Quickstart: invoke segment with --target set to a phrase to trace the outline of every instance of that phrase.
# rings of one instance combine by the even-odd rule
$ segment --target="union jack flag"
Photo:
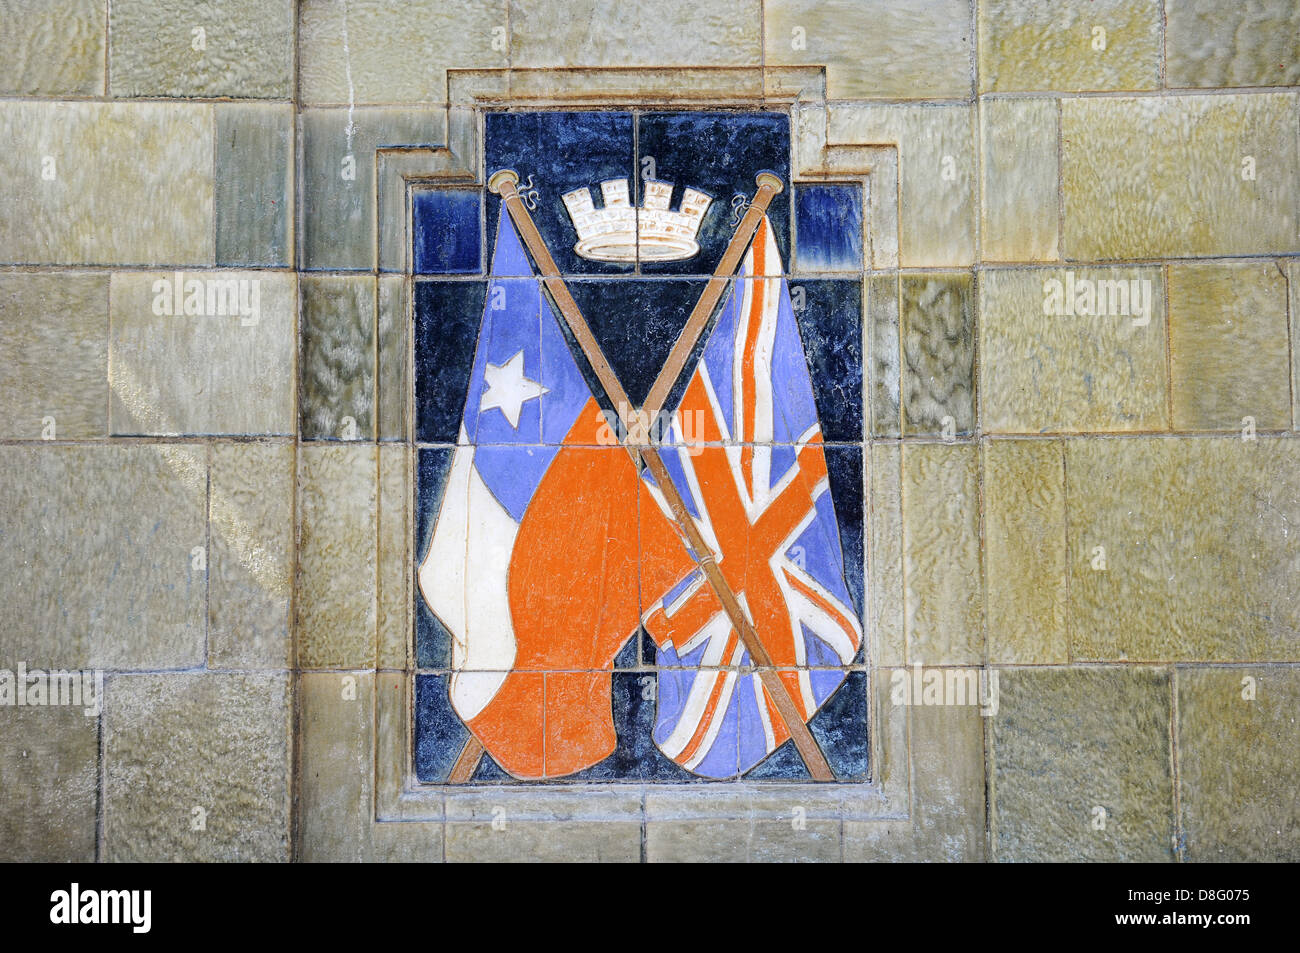
[[[809,720],[840,684],[862,641],[862,630],[849,596],[813,392],[773,231],[763,219],[677,412],[665,459],[673,479],[696,520],[797,706]],[[670,529],[671,517],[662,493],[648,474],[642,474],[648,493],[665,520],[642,520],[642,588],[659,595],[642,620],[658,647],[658,714],[654,738],[665,755],[695,773],[713,778],[744,774],[790,736],[751,665],[750,657],[717,598]]]

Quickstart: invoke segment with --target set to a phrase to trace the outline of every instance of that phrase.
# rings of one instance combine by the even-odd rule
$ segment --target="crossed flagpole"
[[[639,471],[642,461],[660,488],[690,554],[705,577],[745,647],[798,752],[814,781],[832,781],[834,777],[802,714],[717,562],[717,557],[689,511],[655,445],[630,443],[634,430],[624,418],[619,438]],[[611,404],[629,416],[637,413],[570,292],[517,187],[520,178],[514,170],[501,169],[488,178],[487,189],[500,196],[542,278],[542,284],[559,313],[560,320],[577,343]],[[757,190],[720,260],[651,387],[639,413],[643,421],[656,421],[736,270],[773,197],[784,188],[780,178],[767,172],[756,176]],[[472,734],[453,766],[449,780],[462,783],[470,778],[485,749]],[[652,432],[653,428],[636,427],[635,432]]]

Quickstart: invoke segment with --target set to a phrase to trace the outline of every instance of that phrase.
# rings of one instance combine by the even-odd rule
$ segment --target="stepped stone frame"
[[[870,381],[864,380],[866,602],[871,780],[862,783],[738,782],[715,785],[436,785],[419,783],[413,769],[413,600],[415,595],[413,353],[411,205],[414,190],[436,184],[482,185],[481,148],[484,112],[504,108],[747,108],[786,111],[791,119],[794,181],[859,182],[864,189],[864,283],[899,276],[899,150],[895,141],[828,145],[825,67],[694,68],[686,91],[681,69],[447,70],[446,144],[380,146],[355,161],[374,164],[373,261],[376,317],[400,301],[403,334],[374,333],[376,468],[376,673],[300,672],[296,851],[304,859],[356,852],[357,856],[445,857],[449,824],[501,830],[503,821],[541,822],[562,851],[567,840],[575,856],[591,853],[594,821],[635,844],[638,827],[641,860],[650,839],[662,855],[690,857],[701,824],[746,822],[753,837],[770,838],[781,853],[800,855],[799,839],[811,838],[810,854],[832,853],[828,859],[983,860],[986,855],[985,729],[977,707],[915,708],[890,704],[890,674],[908,666],[903,637],[903,530],[899,438],[880,438],[870,423]],[[361,725],[337,700],[347,696],[348,679],[363,712]],[[864,378],[872,367],[870,323],[864,321]],[[401,418],[387,425],[379,418],[387,405]],[[957,441],[974,445],[979,430]],[[864,286],[863,313],[870,307]]]

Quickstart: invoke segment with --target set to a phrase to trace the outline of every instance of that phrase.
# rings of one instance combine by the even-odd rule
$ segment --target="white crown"
[[[689,258],[700,252],[696,236],[712,199],[707,194],[686,187],[678,212],[669,211],[673,183],[646,180],[644,208],[636,208],[630,204],[627,179],[612,179],[600,183],[605,207],[596,210],[588,187],[580,188],[563,195],[563,200],[579,236],[573,250],[580,256],[590,260],[619,262],[648,261],[673,261]]]

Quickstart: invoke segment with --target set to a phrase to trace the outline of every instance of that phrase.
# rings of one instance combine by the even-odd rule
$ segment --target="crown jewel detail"
[[[696,236],[712,200],[710,196],[691,188],[685,188],[678,212],[670,210],[673,183],[646,180],[644,206],[638,209],[630,204],[627,179],[611,179],[600,183],[604,207],[596,209],[589,188],[580,188],[564,194],[562,198],[579,238],[573,249],[579,256],[591,260],[618,262],[651,261],[675,261],[692,257],[700,251]]]

